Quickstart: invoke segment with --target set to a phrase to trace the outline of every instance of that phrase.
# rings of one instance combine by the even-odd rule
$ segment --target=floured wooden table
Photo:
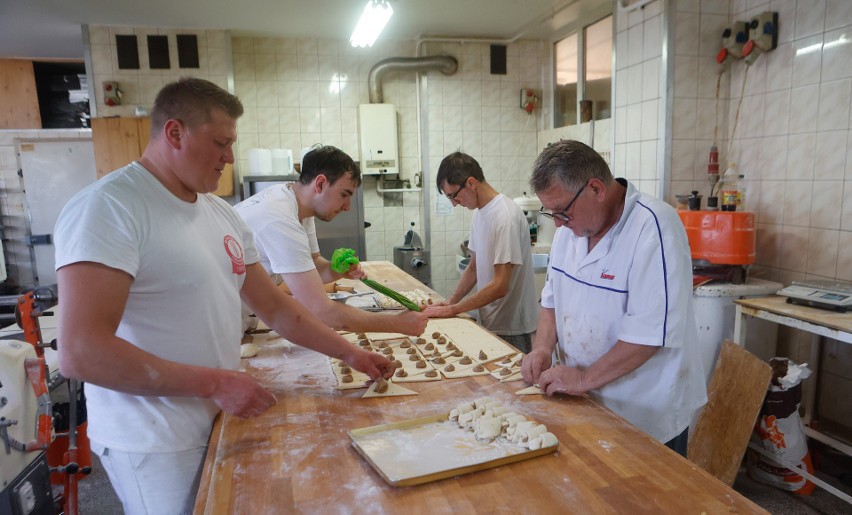
[[[279,513],[420,513],[489,512],[548,513],[594,512],[601,513],[766,513],[744,497],[587,398],[528,396],[516,396],[513,392],[527,385],[522,382],[502,383],[490,375],[403,384],[419,394],[414,396],[362,399],[363,389],[339,390],[326,356],[274,339],[259,338],[259,355],[243,361],[243,367],[273,391],[279,403],[260,417],[248,420],[220,415],[214,426],[195,508],[196,514]],[[487,395],[513,410],[545,425],[559,440],[557,452],[474,473],[415,486],[397,487],[389,485],[353,447],[348,431],[443,413],[460,404]],[[408,277],[409,284],[387,284],[399,290],[426,288]],[[376,278],[375,268],[394,267],[389,262],[368,263],[371,277]]]

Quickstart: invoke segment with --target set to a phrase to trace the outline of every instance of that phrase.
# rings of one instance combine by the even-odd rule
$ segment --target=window
[[[591,120],[611,118],[612,76],[612,14],[556,42],[554,46],[555,74],[554,101],[554,127],[561,127]]]

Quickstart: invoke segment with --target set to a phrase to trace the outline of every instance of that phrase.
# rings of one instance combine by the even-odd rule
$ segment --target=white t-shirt
[[[173,195],[137,161],[96,182],[75,195],[62,210],[55,229],[56,268],[84,261],[100,263],[125,272],[134,278],[116,335],[145,351],[174,362],[223,369],[238,369],[241,332],[239,316],[240,290],[245,279],[245,265],[257,262],[258,256],[249,230],[230,206],[215,195],[199,194],[195,203],[184,202]],[[199,398],[134,396],[87,383],[86,388],[90,438],[99,445],[127,452],[179,451],[206,446],[213,420],[219,409],[213,401]]]
[[[532,266],[531,245],[528,223],[520,207],[503,194],[499,194],[481,208],[473,211],[469,249],[475,253],[476,261],[477,287],[481,288],[490,283],[494,275],[494,265],[510,263],[514,265],[507,295],[479,309],[482,326],[499,335],[517,335],[531,333],[536,329],[538,310]]]
[[[697,330],[693,309],[691,258],[685,231],[674,209],[663,201],[638,192],[632,184],[628,184],[623,215],[620,219],[589,253],[588,238],[575,236],[567,227],[558,228],[553,243],[547,281],[542,296],[542,306],[555,309],[557,335],[562,356],[568,366],[585,368],[595,362],[620,340],[630,343],[662,347],[651,359],[632,372],[592,392],[602,403],[659,441],[666,442],[678,435],[688,426],[692,413],[706,402],[706,390],[697,341]]]
[[[319,252],[314,217],[309,217],[300,222],[298,215],[298,206],[294,191],[285,184],[270,186],[236,205],[235,209],[254,233],[254,240],[260,256],[260,263],[270,275],[305,272],[316,268],[312,255]]]

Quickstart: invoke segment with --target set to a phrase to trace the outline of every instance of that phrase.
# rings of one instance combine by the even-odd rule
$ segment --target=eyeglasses
[[[568,204],[565,209],[560,212],[556,213],[548,212],[544,210],[542,205],[540,209],[540,214],[549,218],[558,220],[564,222],[570,222],[573,217],[568,216],[564,213],[567,213],[585,188],[588,183],[586,183],[580,188],[572,199]]]
[[[455,201],[459,193],[465,188],[466,184],[466,183],[460,186],[453,194],[449,195],[445,195],[447,199],[451,201]]]

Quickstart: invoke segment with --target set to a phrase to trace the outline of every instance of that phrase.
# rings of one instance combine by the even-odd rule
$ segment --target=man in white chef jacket
[[[685,456],[689,422],[694,412],[706,402],[706,389],[697,344],[697,331],[693,311],[691,258],[685,231],[674,209],[663,201],[642,193],[624,179],[614,179],[605,161],[596,151],[580,142],[563,140],[546,148],[536,160],[530,184],[542,203],[542,214],[551,217],[557,226],[533,349],[524,360],[522,371],[526,382],[539,385],[547,394],[591,395],[643,431]],[[558,362],[552,364],[552,352],[556,351]]]

